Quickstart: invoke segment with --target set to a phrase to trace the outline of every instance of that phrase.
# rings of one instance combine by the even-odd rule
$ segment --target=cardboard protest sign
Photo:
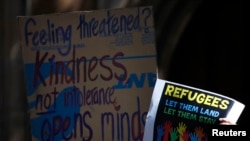
[[[226,118],[234,123],[236,123],[242,112],[245,106],[245,105],[241,103],[234,99],[227,97],[223,95],[189,86],[176,83],[160,79],[157,79],[156,83],[152,97],[149,111],[147,117],[144,136],[144,141],[165,141],[172,140],[207,140],[211,133],[212,132],[207,130],[209,126],[218,125],[219,123],[219,118]]]
[[[90,11],[84,11],[32,16],[22,16],[18,17],[18,21],[20,33],[20,40],[25,70],[25,75],[27,86],[27,95],[29,107],[32,140],[89,140],[96,141],[127,140],[137,140],[142,139],[147,112],[156,79],[156,51],[154,38],[153,12],[152,7],[137,7],[135,8],[113,9]]]

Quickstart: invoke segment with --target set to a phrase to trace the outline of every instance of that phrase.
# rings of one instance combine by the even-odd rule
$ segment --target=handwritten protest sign
[[[153,94],[149,111],[147,117],[144,136],[144,141],[152,141],[183,140],[207,140],[210,132],[207,127],[214,125],[219,124],[219,118],[226,118],[232,122],[236,123],[243,110],[245,105],[241,103],[234,99],[227,97],[223,95],[200,89],[160,79],[157,79]]]
[[[27,86],[27,95],[29,107],[32,140],[81,140],[103,141],[122,140],[137,140],[142,139],[147,112],[156,78],[156,55],[154,39],[154,35],[153,14],[152,7],[138,7],[136,8],[113,9],[90,11],[83,11],[67,13],[30,16],[22,16],[18,17],[18,21],[20,33],[20,40],[25,70],[25,75]]]

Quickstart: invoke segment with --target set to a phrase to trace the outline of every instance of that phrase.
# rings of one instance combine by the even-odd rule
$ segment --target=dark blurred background
[[[0,141],[29,141],[29,129],[26,100],[25,85],[20,48],[18,42],[19,35],[17,25],[16,16],[43,14],[57,12],[65,12],[77,10],[93,10],[107,8],[116,8],[152,5],[154,9],[155,31],[157,55],[157,60],[159,71],[159,76],[164,79],[219,93],[233,98],[245,104],[246,107],[237,124],[242,125],[248,124],[247,118],[247,112],[249,111],[248,96],[244,87],[243,78],[246,78],[246,73],[241,70],[248,65],[245,59],[243,64],[244,52],[243,54],[242,35],[244,28],[242,23],[243,17],[243,4],[241,0],[144,0],[17,0],[2,0],[0,5],[1,13],[0,31],[1,29],[0,42],[1,46],[0,51],[0,61],[1,65],[0,72]]]

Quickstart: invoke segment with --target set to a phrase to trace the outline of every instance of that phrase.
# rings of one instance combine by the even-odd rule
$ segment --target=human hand
[[[221,125],[236,125],[236,123],[234,123],[228,119],[226,118],[219,118],[220,124]]]

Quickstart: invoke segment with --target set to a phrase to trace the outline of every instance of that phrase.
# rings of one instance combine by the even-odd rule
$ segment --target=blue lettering
[[[68,48],[66,51],[66,53],[62,53],[60,47],[59,50],[59,54],[60,52],[63,56],[64,55],[68,54],[69,51],[71,46],[72,30],[72,26],[70,25],[69,25],[65,28],[61,26],[57,26],[57,27],[49,20],[47,20],[47,28],[45,29],[36,30],[34,29],[37,25],[36,21],[32,18],[28,18],[25,24],[24,30],[26,45],[29,46],[30,44],[29,40],[30,41],[32,41],[32,48],[34,45],[34,47],[42,45],[48,45],[46,44],[53,45],[63,43],[63,44],[67,43],[68,44]],[[34,32],[31,31],[33,30]]]
[[[51,140],[49,141],[60,140],[70,140],[75,139],[81,137],[83,140],[88,141],[92,140],[93,136],[93,131],[89,124],[88,125],[86,119],[89,118],[91,118],[91,113],[88,111],[83,112],[85,113],[76,113],[71,117],[67,116],[63,116],[58,114],[50,118],[45,118],[42,123],[42,128],[40,132],[40,140],[44,141]],[[83,131],[83,128],[87,129]],[[80,130],[77,129],[80,128]],[[80,133],[79,135],[77,134]]]
[[[138,96],[136,101],[137,105],[137,110],[130,115],[128,112],[123,112],[121,113],[117,112],[115,116],[114,113],[110,112],[105,112],[101,114],[101,121],[102,139],[103,141],[106,140],[105,135],[108,135],[104,132],[107,131],[108,133],[109,129],[106,128],[109,127],[111,131],[112,141],[117,140],[130,140],[132,137],[132,140],[142,140],[143,135],[142,128],[145,124],[145,120],[147,113],[148,112],[142,112],[141,109],[140,104],[140,100]],[[125,135],[123,134],[128,133]],[[115,125],[116,123],[116,127]]]
[[[138,7],[136,14],[129,14],[128,16],[124,15],[122,15],[119,17],[115,17],[115,16],[111,14],[109,10],[107,11],[106,18],[104,18],[99,21],[99,20],[95,18],[91,18],[90,20],[87,20],[83,14],[79,16],[79,23],[77,27],[77,30],[79,30],[80,39],[94,37],[92,36],[104,35],[108,36],[118,33],[116,32],[126,33],[130,32],[133,30],[139,30],[141,29],[140,24],[140,12]]]
[[[118,83],[112,87],[115,89],[129,89],[133,87],[133,83],[134,84],[136,88],[140,88],[144,87],[145,83],[145,78],[147,77],[148,82],[148,86],[150,87],[154,87],[154,86],[156,79],[156,74],[151,72],[147,73],[142,73],[139,77],[138,75],[134,73],[130,74],[129,79],[128,77],[128,81],[118,81]]]

